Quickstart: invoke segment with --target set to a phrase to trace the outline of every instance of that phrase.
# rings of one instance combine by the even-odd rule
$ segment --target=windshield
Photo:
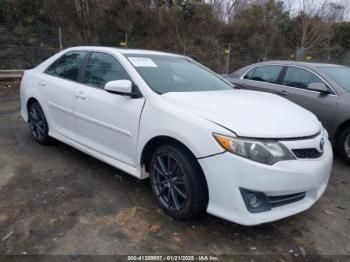
[[[350,67],[321,67],[321,70],[324,72],[342,87],[349,92],[350,92]]]
[[[234,87],[207,69],[188,58],[182,57],[161,55],[133,54],[127,54],[126,56],[143,78],[154,91],[160,94],[163,94],[169,92],[188,92],[205,91],[228,90],[234,89]]]

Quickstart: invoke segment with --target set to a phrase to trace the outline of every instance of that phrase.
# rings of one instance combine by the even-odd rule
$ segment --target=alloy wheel
[[[157,160],[153,166],[154,170],[154,174],[152,177],[152,186],[154,190],[156,195],[163,206],[165,206],[167,209],[179,211],[184,205],[186,201],[188,194],[188,183],[186,177],[176,159],[171,156],[167,154],[157,155]]]
[[[34,106],[32,106],[30,110],[30,127],[32,131],[33,136],[38,140],[42,140],[45,136],[45,122],[44,117],[40,111]]]
[[[350,133],[345,139],[344,146],[345,152],[348,158],[350,159]]]

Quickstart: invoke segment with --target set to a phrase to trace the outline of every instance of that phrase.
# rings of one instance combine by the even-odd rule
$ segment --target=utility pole
[[[306,51],[304,47],[299,47],[301,48],[297,48],[296,55],[296,61],[304,61],[305,59],[305,51]]]
[[[229,73],[230,63],[231,46],[231,43],[229,43],[229,46],[226,50],[225,48],[225,52],[227,55],[226,59],[226,63],[225,74],[228,74]]]
[[[119,43],[120,46],[126,48],[128,47],[128,34],[129,33],[125,32],[124,37],[124,41],[121,40]]]
[[[328,52],[326,61],[328,64],[331,56],[331,47]]]
[[[186,55],[186,46],[187,42],[185,38],[183,46],[183,55]]]
[[[63,49],[62,40],[62,33],[60,25],[58,29],[59,37],[59,47],[61,51]]]
[[[268,47],[266,47],[265,52],[264,61],[267,61],[268,51]]]

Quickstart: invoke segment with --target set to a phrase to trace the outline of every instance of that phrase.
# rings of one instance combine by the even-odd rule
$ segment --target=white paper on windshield
[[[158,67],[153,61],[153,60],[149,58],[137,57],[129,57],[129,59],[135,67]]]

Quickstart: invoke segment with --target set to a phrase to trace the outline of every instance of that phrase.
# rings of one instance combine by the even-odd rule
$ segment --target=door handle
[[[278,94],[285,96],[289,94],[287,91],[283,90],[281,91],[277,91]]]
[[[86,100],[86,97],[83,92],[79,91],[81,92],[77,92],[75,95],[76,97],[84,100],[85,98]]]
[[[45,83],[42,79],[38,84],[39,86],[44,87],[45,85]]]

